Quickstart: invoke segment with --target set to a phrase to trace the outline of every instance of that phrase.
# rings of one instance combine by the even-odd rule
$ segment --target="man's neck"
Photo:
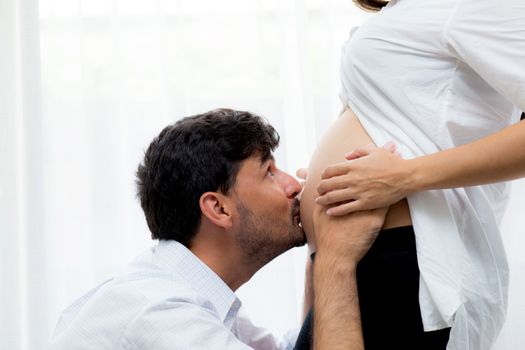
[[[189,250],[195,255],[224,281],[232,291],[235,291],[250,279],[260,267],[252,266],[236,247],[222,242],[211,242],[208,240],[197,240],[193,241]]]

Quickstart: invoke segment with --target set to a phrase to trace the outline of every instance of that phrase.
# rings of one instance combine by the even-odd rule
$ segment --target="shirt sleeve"
[[[348,95],[345,82],[344,79],[344,75],[340,73],[341,84],[338,96],[342,104],[343,112],[348,106]],[[356,31],[359,29],[359,26],[352,26],[349,32],[349,35],[346,41],[342,46],[341,50],[341,54],[340,71],[343,72],[343,68],[346,63],[344,59],[346,47]]]
[[[241,309],[234,325],[235,332],[241,341],[254,349],[277,350],[293,350],[300,330],[298,327],[288,331],[280,338],[275,337],[271,332],[264,328],[256,326],[250,320],[244,313],[242,309]]]
[[[163,350],[207,350],[211,349],[222,350],[252,350],[252,348],[240,340],[211,311],[195,304],[182,302],[173,302],[168,304],[156,305],[147,308],[127,327],[122,336],[119,349],[132,350],[148,349]]]
[[[520,109],[525,111],[525,0],[507,0],[503,1],[491,0],[458,0],[444,31],[444,38],[445,42],[455,56],[469,66],[497,91]]]

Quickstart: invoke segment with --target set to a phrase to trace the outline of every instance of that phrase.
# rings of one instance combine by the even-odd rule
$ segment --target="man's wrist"
[[[356,221],[354,226],[348,232],[348,227],[344,234],[345,237],[340,237],[342,232],[333,232],[329,229],[321,228],[320,234],[317,238],[317,254],[322,253],[324,257],[340,261],[339,263],[346,263],[356,265],[370,248],[381,229],[384,220],[375,220],[375,217],[366,216],[367,221],[365,226],[362,220],[359,222]]]
[[[359,256],[346,253],[347,254],[339,254],[338,252],[331,249],[319,248],[315,254],[315,264],[314,275],[316,271],[320,272],[322,270],[329,270],[333,273],[338,275],[349,276],[355,275],[360,258]]]

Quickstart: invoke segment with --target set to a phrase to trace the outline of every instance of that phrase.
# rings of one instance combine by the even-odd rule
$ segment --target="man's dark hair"
[[[359,7],[367,11],[377,11],[386,6],[389,2],[389,0],[353,0]]]
[[[201,213],[199,203],[200,196],[207,191],[218,191],[227,194],[234,183],[242,161],[252,156],[259,156],[263,159],[268,159],[279,142],[279,136],[275,129],[262,118],[249,112],[226,109],[217,109],[206,113],[184,118],[165,128],[161,132],[152,142],[145,153],[143,163],[139,165],[137,172],[137,194],[144,212],[153,239],[175,240],[189,247],[200,225]]]

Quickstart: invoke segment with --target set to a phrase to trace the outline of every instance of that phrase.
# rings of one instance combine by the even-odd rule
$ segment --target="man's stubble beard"
[[[258,217],[248,208],[243,203],[238,203],[237,207],[241,220],[241,229],[236,239],[247,259],[262,267],[276,257],[294,247],[302,246],[306,244],[306,239],[303,229],[293,224],[293,220],[291,212],[289,214],[290,221],[288,222],[264,215]]]

